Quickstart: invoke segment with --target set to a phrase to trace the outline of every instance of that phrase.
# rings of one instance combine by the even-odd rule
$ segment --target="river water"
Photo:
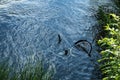
[[[98,67],[97,60],[100,57],[98,52],[97,51],[97,47],[94,40],[98,31],[97,26],[96,28],[97,22],[95,16],[98,5],[105,4],[109,3],[109,0],[100,0],[100,2],[97,0],[11,0],[0,0],[0,62],[2,63],[7,59],[9,63],[9,66],[11,66],[16,69],[18,69],[28,62],[32,62],[34,63],[42,57],[44,60],[45,64],[49,63],[55,66],[55,75],[52,80],[99,80],[97,71],[96,67]],[[78,43],[78,47],[74,46]]]

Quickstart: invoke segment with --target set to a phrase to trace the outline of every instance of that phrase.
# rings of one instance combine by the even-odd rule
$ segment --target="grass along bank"
[[[101,29],[99,35],[99,37],[97,41],[98,46],[100,46],[101,50],[100,49],[100,53],[102,57],[100,60],[97,61],[100,63],[100,69],[102,72],[102,78],[103,76],[102,80],[120,80],[120,16],[118,16],[114,13],[110,12],[107,12],[103,10],[103,6],[102,8],[101,6],[98,12],[98,19]],[[118,7],[118,4],[117,5]]]
[[[45,70],[43,66],[43,64],[40,60],[40,62],[35,64],[36,65],[30,64],[26,64],[23,69],[22,68],[19,72],[15,72],[13,68],[8,67],[8,65],[4,65],[7,63],[3,64],[0,64],[0,80],[52,80],[53,74],[54,76],[54,71],[53,66],[49,66],[49,68]]]

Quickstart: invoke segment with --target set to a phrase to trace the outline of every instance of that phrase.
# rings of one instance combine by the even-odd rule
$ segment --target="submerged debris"
[[[60,44],[61,43],[62,39],[59,33],[58,36],[58,44]]]
[[[78,50],[82,50],[86,52],[88,55],[89,56],[91,57],[92,45],[91,43],[86,40],[80,40],[76,42],[75,41],[75,46]]]
[[[68,50],[63,51],[65,52],[64,55],[68,55]]]

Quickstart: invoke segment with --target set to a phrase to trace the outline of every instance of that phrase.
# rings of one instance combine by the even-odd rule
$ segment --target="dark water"
[[[98,4],[96,0],[11,0],[0,0],[0,62],[4,62],[7,58],[9,62],[9,65],[16,69],[20,68],[29,61],[34,63],[35,62],[43,57],[46,63],[50,63],[55,66],[55,70],[56,72],[53,80],[91,80],[91,78],[94,78],[94,80],[99,80],[95,74],[92,73],[95,71],[95,67],[97,63],[96,61],[99,57],[99,55],[97,51],[97,47],[95,46],[95,42],[94,40],[97,33],[97,27],[95,26],[97,23],[95,16],[97,8],[99,3]],[[84,48],[79,47],[75,47],[75,43],[79,41],[80,40],[87,40],[86,43],[82,42],[82,44],[80,43]],[[106,2],[105,1],[101,2],[102,4]],[[89,53],[90,49],[92,51]]]

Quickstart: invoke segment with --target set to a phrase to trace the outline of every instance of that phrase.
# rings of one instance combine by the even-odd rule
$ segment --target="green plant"
[[[5,65],[0,65],[0,80],[7,80],[8,78],[9,72],[9,68]]]
[[[51,80],[54,73],[54,71],[53,66],[49,66],[49,67],[46,71],[43,66],[43,65],[44,64],[40,62],[38,63],[34,64],[36,65],[30,64],[26,64],[23,69],[19,72],[15,73],[17,72],[13,72],[14,73],[11,77],[10,75],[11,71],[13,71],[13,69],[8,67],[7,65],[6,68],[3,64],[3,67],[1,64],[0,69],[0,80]]]
[[[116,14],[109,13],[109,14],[104,12],[102,9],[101,8],[100,11],[98,12],[98,15],[101,15],[97,17],[101,17],[98,20],[102,27],[101,30],[102,30],[101,32],[103,33],[99,33],[101,34],[99,35],[103,37],[101,38],[97,41],[97,43],[101,48],[101,52],[100,52],[102,56],[103,57],[99,60],[97,61],[101,64],[100,68],[102,72],[103,76],[103,80],[120,80],[120,45],[119,47],[120,43],[120,20],[119,16],[114,15]],[[101,11],[101,10],[102,10],[102,14]]]

